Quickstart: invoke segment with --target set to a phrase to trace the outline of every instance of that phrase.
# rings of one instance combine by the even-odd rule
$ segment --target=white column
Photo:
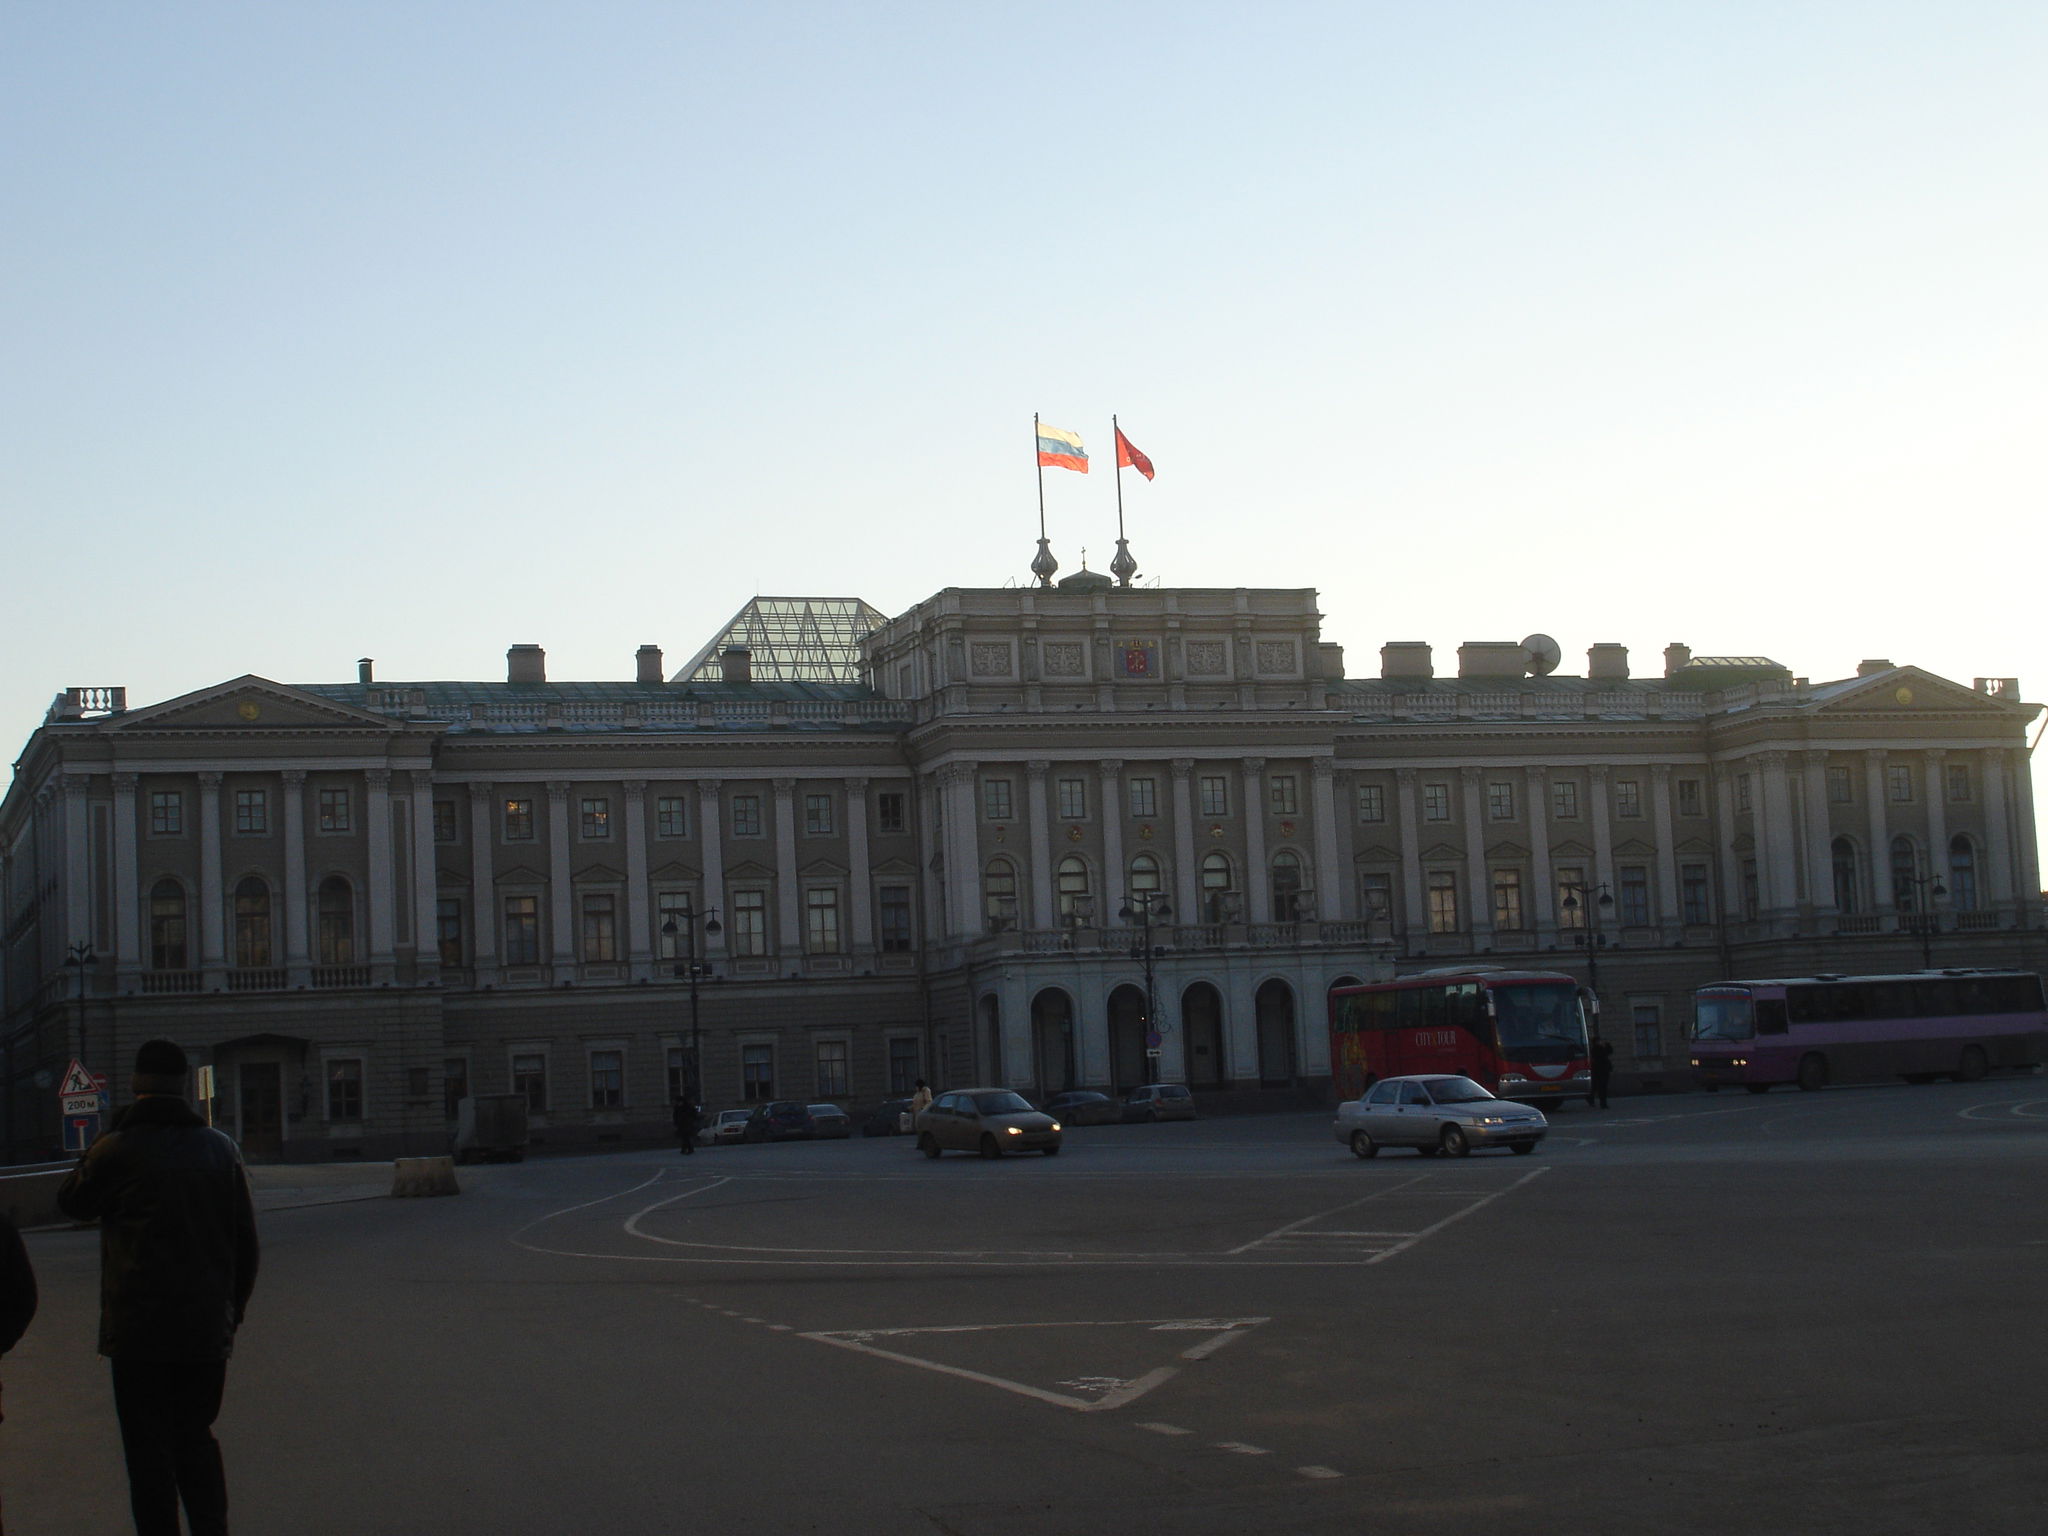
[[[113,874],[117,979],[126,984],[145,966],[141,935],[141,916],[144,894],[140,889],[138,835],[138,775],[131,773],[113,774]]]
[[[1493,932],[1490,881],[1484,843],[1486,826],[1482,790],[1482,769],[1470,765],[1460,768],[1461,809],[1464,825],[1469,903],[1469,929],[1475,949],[1490,940]]]
[[[1125,904],[1129,893],[1122,838],[1123,812],[1120,778],[1123,762],[1109,758],[1098,765],[1100,822],[1103,830],[1103,869],[1101,898],[1096,925],[1106,930],[1120,922],[1118,914]]]
[[[1723,922],[1738,920],[1743,916],[1741,862],[1735,847],[1736,816],[1734,790],[1738,765],[1732,761],[1712,765],[1718,813],[1718,835],[1722,890],[1717,909]]]
[[[1609,805],[1608,784],[1608,767],[1604,764],[1595,764],[1589,767],[1589,800],[1588,811],[1594,842],[1594,869],[1588,883],[1614,888],[1615,878],[1612,861],[1612,828]],[[1587,915],[1589,924],[1598,920],[1590,910]],[[1597,906],[1597,895],[1591,899]]]
[[[1525,769],[1525,798],[1531,843],[1532,885],[1529,897],[1533,925],[1539,947],[1554,941],[1556,932],[1554,910],[1556,876],[1551,860],[1548,823],[1549,815],[1547,770],[1539,765]]]
[[[1051,852],[1051,824],[1048,806],[1046,780],[1050,765],[1048,761],[1034,760],[1027,763],[1027,835],[1030,847],[1032,927],[1046,931],[1056,926]]]
[[[295,988],[309,981],[311,932],[309,919],[310,893],[308,888],[305,829],[305,770],[287,768],[280,773],[281,826],[283,846],[283,934],[287,984]]]
[[[2011,773],[2014,824],[2016,833],[2020,923],[2027,928],[2037,928],[2041,921],[2041,882],[2037,825],[2028,757],[2024,751],[2013,752],[2013,769]]]
[[[199,862],[200,968],[207,973],[217,972],[225,968],[225,901],[222,872],[221,815],[222,773],[202,772],[197,775],[199,806]]]
[[[2005,751],[1991,748],[1983,753],[1982,772],[1985,825],[1985,877],[1987,905],[1993,912],[2003,912],[2013,900],[2015,871],[2007,801]]]
[[[625,904],[626,952],[630,975],[637,979],[651,975],[653,960],[651,894],[649,885],[646,793],[647,780],[623,780],[625,803],[624,830],[627,891]],[[701,903],[708,908],[708,899]]]
[[[1332,757],[1319,756],[1311,760],[1311,809],[1313,842],[1318,867],[1314,874],[1314,911],[1321,920],[1339,921],[1355,917],[1357,896],[1348,870],[1342,867],[1336,810],[1335,763]]]
[[[567,781],[548,781],[545,786],[548,803],[549,827],[549,877],[551,952],[553,964],[566,970],[575,963],[576,943],[568,800],[571,786]],[[556,976],[557,980],[567,979],[565,974]]]
[[[852,951],[856,954],[868,954],[875,948],[874,899],[867,814],[869,779],[855,776],[844,781],[846,804],[846,829],[850,874],[850,934]]]
[[[1889,876],[1890,860],[1886,772],[1887,749],[1878,748],[1866,752],[1866,792],[1869,843],[1868,860],[1873,912],[1887,917],[1894,912],[1895,905]]]
[[[89,775],[66,773],[59,778],[64,804],[65,902],[65,944],[90,943],[92,936],[90,863],[90,834],[88,801]]]
[[[701,903],[706,912],[727,907],[722,854],[722,781],[715,779],[697,780],[697,819],[703,887]],[[703,945],[701,952],[706,961],[725,957],[727,948],[725,935],[730,924],[722,924],[718,935],[700,935]]]
[[[1948,859],[1948,833],[1946,813],[1945,749],[1926,750],[1924,776],[1928,842],[1926,867],[1923,872],[1941,885],[1945,894],[1935,897],[1932,884],[1925,888],[1927,912],[1938,914],[1949,909],[1952,901],[1947,891]]]
[[[416,976],[420,982],[437,979],[440,962],[438,942],[438,879],[433,810],[433,777],[430,770],[410,770],[411,814],[411,859],[413,876],[414,936]]]
[[[366,797],[365,824],[368,876],[364,895],[367,909],[373,980],[389,980],[395,957],[395,905],[393,839],[390,809],[390,771],[384,767],[366,771]]]
[[[1272,922],[1270,874],[1267,865],[1265,830],[1265,802],[1263,776],[1266,764],[1264,758],[1245,758],[1241,760],[1243,815],[1246,837],[1247,921],[1254,923]]]
[[[796,879],[796,779],[775,779],[770,781],[775,789],[775,922],[781,931],[776,949],[777,954],[798,955],[804,953],[804,923],[803,890]]]
[[[935,775],[934,797],[940,834],[940,849],[947,876],[942,895],[944,933],[959,938],[973,938],[985,929],[985,915],[981,906],[981,857],[976,801],[976,768],[971,764],[954,762],[943,765]],[[1020,929],[1031,924],[1021,900],[1013,919]]]
[[[1429,934],[1428,919],[1424,901],[1423,873],[1419,850],[1419,814],[1416,792],[1416,770],[1403,767],[1396,770],[1397,804],[1405,913],[1403,928],[1409,946],[1413,947],[1416,937]]]
[[[472,903],[471,920],[471,952],[474,964],[476,988],[496,982],[496,940],[499,916],[495,886],[494,851],[497,828],[494,785],[488,781],[468,785],[470,800]]]
[[[1830,931],[1838,914],[1833,882],[1831,811],[1827,795],[1827,771],[1829,755],[1825,750],[1811,750],[1803,755],[1803,774],[1806,826],[1807,900],[1823,931]]]
[[[1786,752],[1776,751],[1760,754],[1762,827],[1758,840],[1759,867],[1765,878],[1763,903],[1781,925],[1797,915],[1797,887],[1794,861],[1796,842]]]
[[[1657,923],[1667,940],[1678,935],[1681,919],[1675,858],[1675,841],[1670,781],[1671,769],[1668,764],[1653,764],[1652,769],[1652,811],[1657,877]]]
[[[1172,789],[1176,894],[1176,910],[1182,923],[1206,922],[1207,916],[1199,906],[1199,872],[1196,866],[1192,785],[1194,759],[1177,758],[1170,761]]]

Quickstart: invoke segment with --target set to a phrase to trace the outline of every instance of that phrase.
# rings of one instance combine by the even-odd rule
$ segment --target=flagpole
[[[1130,554],[1125,536],[1123,505],[1121,491],[1121,473],[1123,466],[1123,441],[1116,415],[1112,414],[1118,526],[1117,552],[1111,563],[1111,571],[1116,577],[1120,586],[1128,587],[1137,570],[1135,558]]]
[[[1040,529],[1037,553],[1029,566],[1041,586],[1050,587],[1052,574],[1058,569],[1058,562],[1051,552],[1046,532],[1043,486],[1043,463],[1039,453],[1039,414],[1034,412],[1033,454],[1036,473]]]

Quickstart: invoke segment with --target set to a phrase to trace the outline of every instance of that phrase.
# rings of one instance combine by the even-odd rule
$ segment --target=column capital
[[[1790,754],[1782,749],[1758,753],[1755,759],[1759,766],[1767,771],[1783,770],[1787,765]]]
[[[1828,766],[1828,761],[1831,754],[1826,748],[1809,748],[1802,754],[1804,765],[1809,768],[1823,770]]]
[[[721,792],[724,780],[717,778],[701,778],[694,781],[699,795],[704,798],[716,798]]]
[[[648,781],[641,779],[629,779],[621,782],[628,802],[644,799],[648,785]]]
[[[1195,767],[1195,760],[1190,758],[1175,758],[1170,760],[1169,766],[1171,772],[1176,779],[1185,780],[1191,776]]]
[[[1547,784],[1549,770],[1547,765],[1527,765],[1524,770],[1527,783],[1533,788],[1539,790]]]
[[[476,781],[467,785],[472,796],[478,799],[488,799],[493,796],[495,787],[493,781]]]
[[[1468,787],[1478,785],[1481,780],[1483,771],[1478,765],[1462,765],[1459,769],[1460,781]]]
[[[545,782],[545,789],[551,805],[560,805],[565,804],[572,786],[569,781],[551,780]]]
[[[1889,749],[1882,747],[1866,749],[1866,758],[1873,762],[1881,762],[1889,756]]]
[[[135,793],[136,786],[142,782],[142,775],[138,773],[116,773],[114,777],[114,788],[117,793],[131,795]],[[301,784],[306,783],[306,776],[302,773],[298,776]]]
[[[956,785],[972,780],[976,771],[974,765],[955,762],[942,765],[936,772],[934,776],[939,783],[946,786]],[[1042,765],[1039,776],[1042,777]]]
[[[1661,785],[1669,782],[1672,771],[1671,765],[1667,763],[1652,764],[1651,770],[1653,782]]]
[[[1403,766],[1395,768],[1395,777],[1399,786],[1412,789],[1417,780],[1418,770],[1412,767]]]
[[[1245,757],[1240,760],[1242,771],[1248,776],[1263,774],[1267,764],[1267,759],[1260,757]]]
[[[78,795],[86,793],[90,789],[91,779],[89,774],[65,773],[58,778],[63,792],[68,795]]]
[[[431,790],[433,786],[433,775],[431,770],[423,769],[414,769],[406,771],[411,789],[416,794],[424,790]]]
[[[870,781],[866,776],[848,777],[843,782],[848,793],[854,795],[864,795],[870,786]]]
[[[365,779],[372,789],[388,790],[392,775],[390,769],[385,767],[376,767],[365,770]]]
[[[224,781],[224,774],[219,771],[202,771],[196,775],[197,781],[202,788],[211,789],[218,789]]]
[[[1949,749],[1942,747],[1924,748],[1924,755],[1932,762],[1939,762],[1947,756]]]
[[[281,782],[288,788],[303,788],[307,778],[307,771],[303,769],[288,768],[280,771]],[[119,775],[115,781],[119,787]],[[132,785],[133,776],[129,776]]]
[[[1049,760],[1028,760],[1025,766],[1029,777],[1035,780],[1043,780],[1052,768]],[[962,765],[953,765],[957,767]]]
[[[1318,779],[1334,779],[1337,773],[1335,758],[1324,756],[1316,756],[1311,759],[1310,764],[1312,776]]]
[[[1589,779],[1596,784],[1604,783],[1608,777],[1609,769],[1608,765],[1604,763],[1596,763],[1588,766]]]
[[[794,792],[797,782],[794,777],[778,777],[771,780],[771,786],[778,795],[788,795]]]
[[[1100,776],[1105,779],[1111,779],[1118,775],[1123,769],[1125,765],[1123,761],[1118,759],[1104,759],[1098,765],[1098,771]]]

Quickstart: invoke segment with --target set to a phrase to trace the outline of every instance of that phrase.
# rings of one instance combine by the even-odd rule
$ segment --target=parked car
[[[753,1111],[743,1108],[722,1110],[709,1120],[700,1132],[700,1138],[710,1143],[741,1142],[744,1138],[745,1127]]]
[[[1058,1094],[1047,1100],[1045,1111],[1059,1119],[1064,1126],[1118,1123],[1123,1112],[1117,1102],[1104,1094],[1092,1091],[1078,1090]]]
[[[840,1139],[850,1136],[851,1122],[850,1117],[844,1109],[834,1104],[821,1102],[807,1105],[812,1124],[811,1136],[815,1139]]]
[[[878,1136],[908,1133],[912,1128],[909,1122],[911,1100],[906,1097],[885,1099],[871,1113],[863,1123],[861,1129],[864,1136]]]
[[[1335,1136],[1361,1158],[1374,1157],[1382,1146],[1412,1146],[1422,1155],[1466,1156],[1477,1146],[1508,1145],[1515,1154],[1528,1155],[1547,1133],[1547,1122],[1540,1110],[1522,1103],[1499,1099],[1479,1084],[1463,1076],[1434,1074],[1388,1077],[1374,1084],[1361,1099],[1340,1103],[1334,1125]]]
[[[989,1087],[943,1092],[917,1118],[918,1149],[931,1159],[948,1150],[972,1151],[989,1160],[1016,1151],[1037,1151],[1048,1157],[1059,1154],[1062,1131],[1060,1120],[1034,1108],[1023,1097],[1010,1089]]]
[[[1185,1086],[1174,1084],[1144,1086],[1134,1089],[1126,1096],[1123,1107],[1123,1120],[1154,1122],[1170,1119],[1197,1119],[1197,1109],[1192,1094]]]
[[[743,1128],[743,1139],[748,1143],[810,1138],[813,1133],[812,1117],[807,1105],[799,1101],[770,1101],[754,1107]]]

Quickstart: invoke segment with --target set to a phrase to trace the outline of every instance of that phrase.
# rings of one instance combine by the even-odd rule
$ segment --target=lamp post
[[[1171,909],[1164,893],[1155,889],[1129,893],[1119,915],[1126,924],[1134,922],[1139,926],[1139,938],[1130,951],[1131,957],[1143,960],[1145,1003],[1145,1027],[1148,1032],[1155,1028],[1156,1007],[1154,962],[1163,952],[1163,946],[1155,948],[1150,937],[1154,919],[1163,921],[1171,917]]]
[[[1929,899],[1944,897],[1949,893],[1937,874],[1917,875],[1893,875],[1894,899],[1903,894],[1911,897],[1915,911],[1911,914],[1913,925],[1919,936],[1923,953],[1923,969],[1932,969],[1932,937],[1938,926],[1938,918]]]
[[[684,938],[686,959],[674,967],[674,975],[688,979],[691,1037],[688,1072],[684,1088],[685,1101],[693,1105],[698,1102],[702,1089],[701,1066],[701,1032],[699,986],[702,977],[709,969],[708,964],[698,962],[697,937],[700,925],[706,937],[716,937],[722,930],[714,909],[702,915],[686,904],[681,909],[671,909],[660,930],[664,937],[672,942],[680,932]]]
[[[1587,926],[1574,932],[1573,944],[1586,950],[1588,965],[1588,987],[1594,1002],[1594,1034],[1598,1036],[1599,993],[1597,969],[1597,951],[1606,944],[1606,936],[1598,928],[1599,910],[1612,907],[1613,897],[1606,882],[1591,885],[1567,882],[1559,886],[1565,893],[1560,909],[1569,916],[1581,908],[1580,897],[1586,898]]]
[[[80,940],[71,945],[62,963],[75,971],[78,982],[77,996],[78,1004],[78,1059],[90,1070],[87,1054],[85,998],[87,983],[88,968],[96,962],[97,957],[89,941]]]

